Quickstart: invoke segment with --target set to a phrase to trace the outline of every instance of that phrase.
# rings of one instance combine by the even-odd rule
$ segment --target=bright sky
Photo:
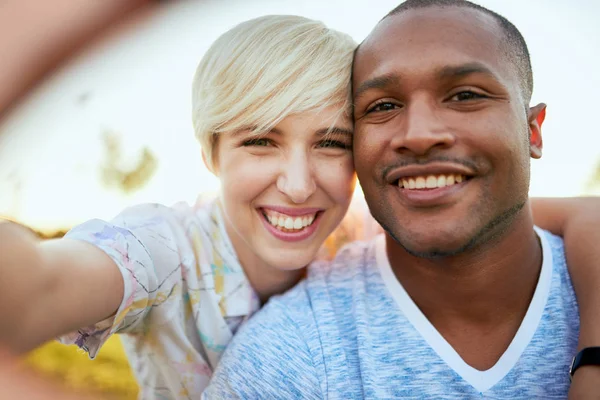
[[[380,18],[397,5],[399,1],[301,0],[207,1],[169,1],[157,12],[108,36],[61,69],[0,123],[0,212],[40,229],[54,229],[68,226],[92,217],[109,218],[128,205],[149,201],[170,204],[182,200],[192,202],[200,192],[216,192],[219,183],[202,165],[199,147],[193,137],[190,114],[190,83],[195,68],[204,51],[218,35],[243,20],[266,14],[296,14],[322,20],[331,27],[349,33],[358,41],[364,38]],[[600,88],[600,27],[595,16],[600,15],[600,3],[593,0],[479,0],[482,4],[508,17],[520,28],[529,44],[533,60],[536,87],[533,102],[547,102],[548,112],[544,130],[545,150],[543,160],[534,162],[531,194],[537,196],[574,196],[582,193],[593,169],[600,159],[600,136],[594,118],[597,108],[597,93]],[[101,185],[98,165],[102,157],[100,137],[105,130],[122,133],[124,146],[132,165],[143,146],[149,146],[159,159],[158,171],[145,188],[129,196]]]

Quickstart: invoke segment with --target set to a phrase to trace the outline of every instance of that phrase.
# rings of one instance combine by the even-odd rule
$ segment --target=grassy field
[[[68,346],[55,342],[51,342],[31,352],[26,358],[26,364],[70,388],[90,390],[94,393],[103,394],[118,400],[136,400],[138,391],[137,385],[124,353],[119,337],[114,335],[102,348],[94,361],[90,360],[86,353],[74,346]]]

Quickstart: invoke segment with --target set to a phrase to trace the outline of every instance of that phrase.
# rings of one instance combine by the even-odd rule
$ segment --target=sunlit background
[[[190,82],[196,65],[205,50],[218,35],[241,21],[261,15],[280,13],[298,14],[322,20],[332,27],[349,33],[359,42],[386,12],[397,5],[397,1],[307,1],[164,1],[155,9],[117,26],[66,63],[38,87],[0,122],[0,213],[42,230],[61,229],[91,217],[110,218],[126,205],[149,201],[169,204],[182,200],[193,202],[199,193],[217,191],[219,182],[203,167],[198,144],[193,137],[190,114]],[[544,127],[545,151],[543,160],[534,162],[531,194],[538,196],[570,196],[594,192],[593,181],[600,157],[600,139],[596,118],[598,111],[596,91],[600,88],[600,30],[597,19],[600,14],[600,3],[594,1],[528,0],[485,0],[480,3],[502,13],[517,24],[528,41],[532,55],[535,75],[534,102],[548,102],[548,116]]]
[[[241,21],[266,14],[296,14],[322,20],[331,27],[347,32],[360,42],[380,18],[397,5],[399,1],[304,0],[266,0],[224,1],[174,0],[160,2],[115,25],[61,65],[57,70],[36,86],[0,120],[0,214],[49,233],[67,228],[90,217],[110,218],[126,206],[141,202],[172,203],[183,200],[193,203],[200,194],[217,192],[219,182],[203,167],[199,146],[193,137],[191,121],[190,84],[197,63],[212,41],[220,34]],[[600,133],[597,126],[597,94],[600,87],[600,3],[593,0],[483,0],[479,3],[505,15],[521,29],[530,47],[533,61],[535,81],[534,101],[548,103],[548,113],[544,129],[544,158],[533,163],[531,194],[537,196],[569,196],[600,193]],[[30,356],[33,363],[75,385],[108,385],[123,398],[134,398],[136,390],[118,342],[113,339],[95,362],[94,370],[81,354],[65,352],[62,346],[48,346]]]

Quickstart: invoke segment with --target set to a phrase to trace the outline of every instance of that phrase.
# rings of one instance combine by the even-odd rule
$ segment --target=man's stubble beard
[[[393,233],[391,228],[381,220],[384,219],[377,217],[371,213],[375,219],[388,234],[409,254],[415,257],[434,260],[447,257],[457,256],[489,243],[496,243],[507,231],[516,217],[523,208],[527,202],[527,198],[505,210],[496,216],[485,225],[464,244],[452,250],[446,250],[434,249],[423,252],[417,251],[411,248],[401,240],[398,236]]]

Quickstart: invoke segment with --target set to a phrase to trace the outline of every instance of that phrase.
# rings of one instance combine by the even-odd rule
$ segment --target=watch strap
[[[588,365],[595,365],[600,366],[600,347],[588,347],[581,350],[573,359],[569,373],[571,379],[578,368]]]

